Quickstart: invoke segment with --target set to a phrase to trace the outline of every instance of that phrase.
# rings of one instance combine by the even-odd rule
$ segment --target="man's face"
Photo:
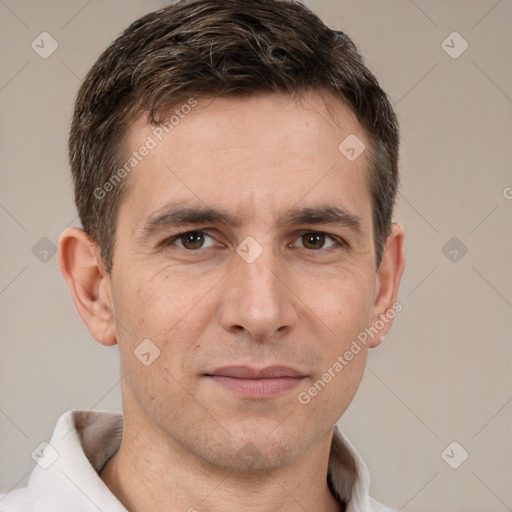
[[[301,107],[285,95],[262,95],[249,99],[219,99],[201,102],[168,133],[158,138],[142,117],[131,126],[127,141],[127,158],[152,139],[156,144],[131,171],[129,192],[119,209],[111,287],[114,320],[123,372],[128,372],[122,386],[126,415],[136,416],[138,423],[204,460],[229,468],[243,467],[243,453],[254,459],[255,468],[270,469],[290,464],[328,434],[352,399],[361,380],[368,351],[365,347],[306,404],[302,397],[348,349],[359,333],[372,324],[376,285],[371,203],[365,174],[366,152],[351,162],[337,147],[351,133],[367,144],[367,138],[350,109],[335,101],[336,125],[320,96],[310,93]],[[177,209],[220,210],[237,221],[234,226],[219,217],[197,223],[157,224],[155,229],[143,231],[151,219]],[[331,206],[352,214],[343,223],[285,218],[291,210],[315,209],[321,212]],[[143,362],[152,361],[157,346],[161,354],[147,366],[133,354],[145,339]],[[277,366],[294,370],[262,374],[257,371]]]

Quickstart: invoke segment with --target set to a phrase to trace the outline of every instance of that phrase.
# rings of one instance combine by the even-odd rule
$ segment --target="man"
[[[78,94],[69,143],[76,202],[83,228],[68,228],[60,235],[58,261],[78,312],[94,338],[103,345],[118,344],[121,362],[123,414],[100,411],[70,411],[62,416],[26,488],[10,492],[0,502],[2,511],[233,511],[389,511],[369,496],[369,474],[360,456],[335,425],[353,398],[363,375],[368,349],[378,346],[401,307],[396,298],[404,265],[402,226],[391,221],[398,180],[398,126],[390,102],[346,35],[328,28],[302,4],[283,0],[186,0],[137,20],[105,51],[88,74]]]

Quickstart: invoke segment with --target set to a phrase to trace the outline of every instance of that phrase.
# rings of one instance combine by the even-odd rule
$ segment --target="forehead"
[[[285,210],[300,206],[318,206],[321,202],[332,205],[338,203],[346,210],[354,212],[362,218],[370,217],[371,210],[366,178],[367,150],[352,162],[343,153],[339,145],[352,136],[368,147],[366,134],[349,108],[340,101],[327,97],[327,106],[322,96],[309,92],[297,102],[287,95],[268,94],[245,98],[217,98],[213,100],[198,100],[193,108],[183,108],[184,104],[193,105],[190,101],[177,106],[162,118],[167,121],[167,129],[149,124],[143,115],[130,126],[125,143],[126,157],[139,159],[129,173],[129,191],[119,210],[119,221],[129,217],[132,234],[154,213],[172,201],[195,203],[202,206],[214,207],[221,206],[249,222],[281,217]],[[141,151],[145,146],[151,149]]]

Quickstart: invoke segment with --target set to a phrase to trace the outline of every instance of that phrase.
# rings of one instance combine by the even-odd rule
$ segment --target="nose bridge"
[[[239,279],[239,284],[245,296],[250,304],[264,309],[274,307],[279,295],[283,293],[282,287],[283,285],[279,277],[279,262],[274,249],[270,241],[259,243],[249,237],[236,249],[240,259],[237,263],[237,267],[235,271]]]
[[[237,253],[233,269],[225,283],[228,292],[224,294],[223,315],[223,323],[225,329],[243,328],[256,338],[264,338],[269,336],[276,330],[291,326],[295,321],[295,316],[289,290],[285,284],[284,267],[270,241],[260,243],[248,237],[237,247]]]
[[[261,254],[257,255],[254,260],[246,260],[243,258],[238,263],[238,271],[240,275],[242,286],[249,288],[245,291],[253,293],[257,297],[273,296],[275,293],[279,293],[278,289],[282,284],[279,278],[278,262],[273,249],[268,243],[262,250]],[[251,252],[256,251],[252,247]]]

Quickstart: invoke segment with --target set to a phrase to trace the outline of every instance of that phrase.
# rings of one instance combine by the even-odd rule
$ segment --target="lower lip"
[[[224,376],[215,376],[207,376],[225,388],[245,397],[258,398],[268,398],[277,396],[296,387],[305,377],[287,377],[265,378],[254,379],[236,378]]]

